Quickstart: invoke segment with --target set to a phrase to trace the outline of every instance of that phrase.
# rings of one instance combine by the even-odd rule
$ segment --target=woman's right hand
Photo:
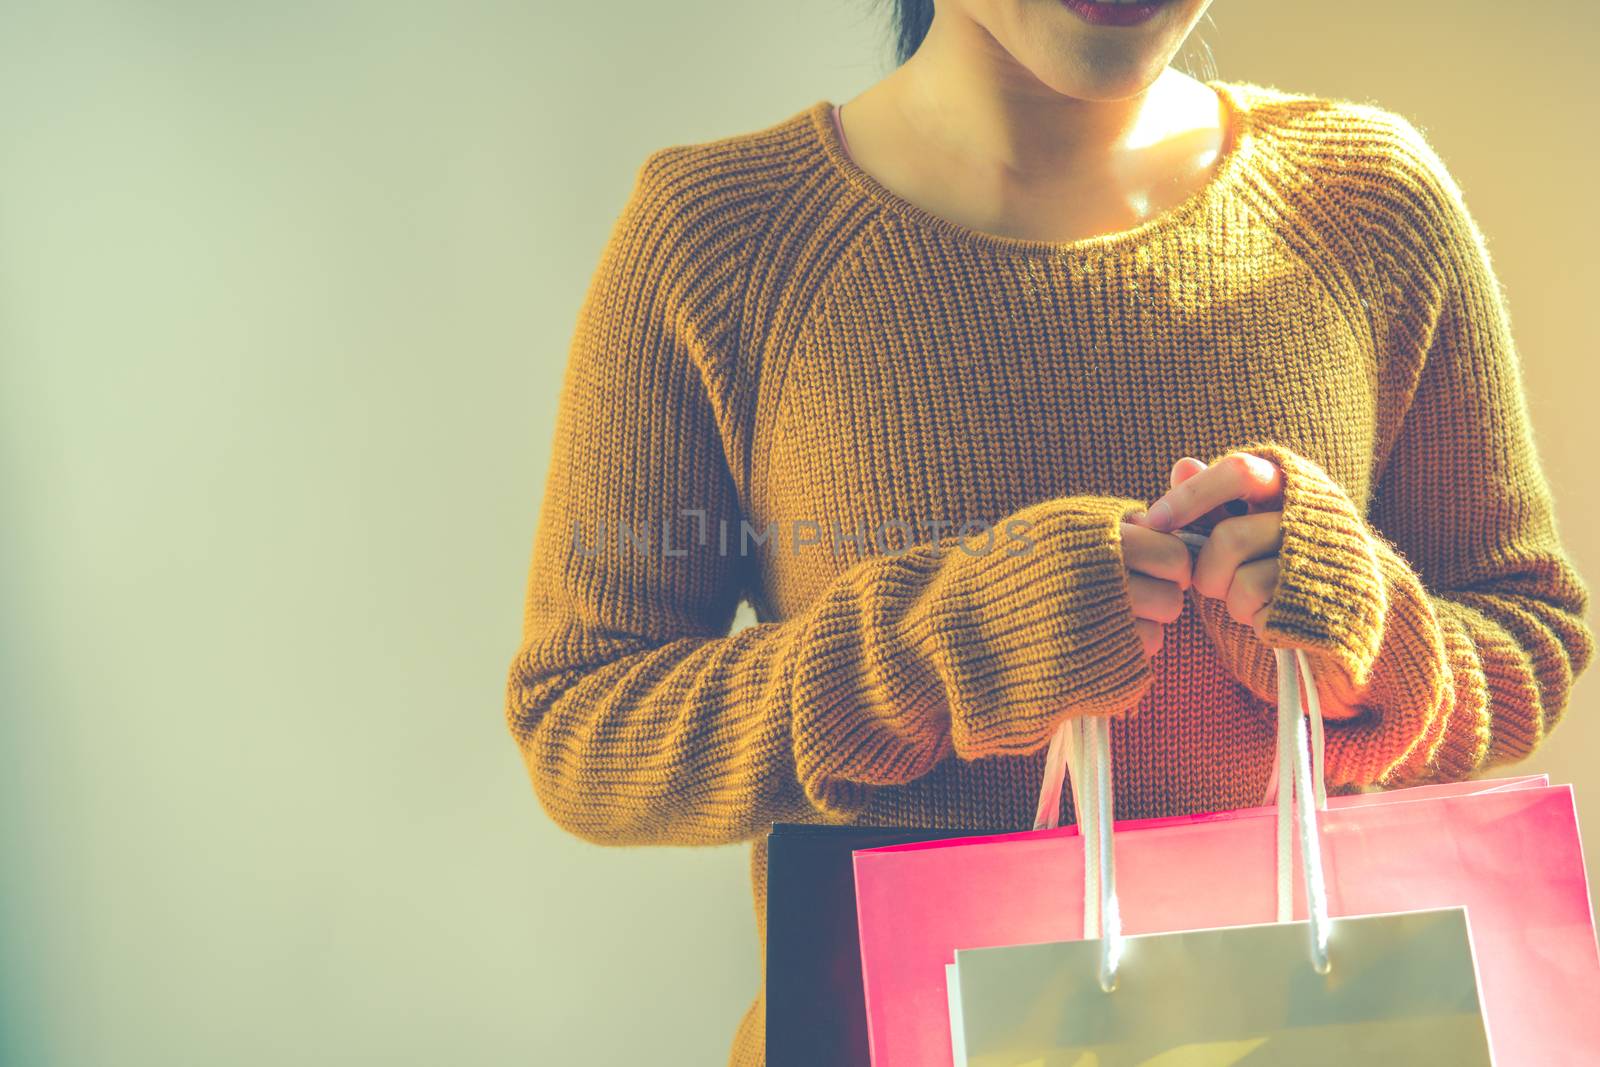
[[[1185,591],[1192,581],[1192,557],[1188,546],[1176,536],[1124,521],[1121,525],[1122,550],[1136,628],[1148,656],[1153,657],[1163,646],[1163,626],[1177,620],[1185,605]]]

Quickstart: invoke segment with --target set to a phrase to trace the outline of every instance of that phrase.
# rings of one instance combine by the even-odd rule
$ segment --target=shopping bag
[[[765,1038],[767,1067],[867,1067],[870,1063],[858,930],[852,853],[856,850],[953,839],[1005,832],[999,828],[967,829],[900,828],[774,823],[767,839]],[[1455,793],[1467,788],[1460,783],[1419,788],[1418,793]],[[1393,793],[1332,799],[1333,803],[1379,802]],[[1505,787],[1548,783],[1544,775],[1506,780]]]
[[[1502,1064],[1584,1062],[1600,1039],[1600,967],[1571,790],[1531,776],[1329,799],[1319,818],[1331,915],[1346,917],[1465,906],[1481,975],[1480,993],[1493,1047]],[[946,968],[960,949],[1065,941],[1083,937],[1084,904],[1060,890],[1085,878],[1085,854],[1075,826],[857,852],[855,859],[862,967],[873,1061],[877,1067],[938,1067],[951,1062]],[[1119,889],[1130,935],[1276,922],[1283,890],[1269,873],[1282,868],[1274,807],[1193,817],[1127,821],[1116,824]],[[1295,896],[1292,917],[1306,917]]]
[[[1084,940],[957,951],[948,981],[954,1061],[960,1067],[1020,1067],[1025,1064],[1092,1062],[1097,1067],[1148,1067],[1155,1064],[1207,1067],[1241,1063],[1336,1067],[1354,1063],[1492,1065],[1465,911],[1461,907],[1341,919],[1329,915],[1311,764],[1310,730],[1298,707],[1295,667],[1306,660],[1280,652],[1279,767],[1280,846],[1297,844],[1308,920],[1124,938],[1117,885],[1108,722],[1081,721],[1070,728],[1082,741],[1073,772],[1074,793],[1085,819]],[[1280,896],[1280,921],[1289,910]]]
[[[1251,926],[1127,938],[1122,976],[1113,994],[1103,992],[1096,977],[1099,952],[1092,941],[956,951],[957,993],[965,1043],[956,1050],[956,1067],[1019,1067],[1024,1064],[1093,1064],[1097,1067],[1223,1067],[1234,1064],[1345,1067],[1354,1064],[1447,1064],[1451,1067],[1484,1067],[1491,1063],[1481,1019],[1464,908],[1337,920],[1334,939],[1344,980],[1319,976],[1308,966],[1301,924]]]
[[[852,852],[857,849],[974,835],[978,830],[905,829],[814,824],[774,824],[767,840],[765,1036],[767,1067],[869,1067],[869,1058],[857,931]]]

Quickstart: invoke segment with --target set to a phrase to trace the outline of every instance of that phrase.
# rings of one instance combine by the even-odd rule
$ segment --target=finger
[[[1232,500],[1242,499],[1252,503],[1278,502],[1282,493],[1282,472],[1270,460],[1245,452],[1234,452],[1189,477],[1152,504],[1142,520],[1142,524],[1159,531],[1169,531],[1187,525]]]
[[[1207,469],[1207,464],[1193,457],[1186,456],[1177,461],[1170,473],[1169,480],[1170,487],[1175,487],[1201,471]]]
[[[1264,622],[1265,612],[1278,577],[1278,562],[1276,557],[1245,564],[1236,572],[1226,594],[1226,604],[1229,615],[1237,622],[1257,629],[1257,634],[1261,634],[1260,624]]]
[[[1195,471],[1151,505],[1143,521],[1150,528],[1165,531],[1196,524],[1213,524],[1239,512],[1233,508],[1240,503],[1264,503],[1281,499],[1283,475],[1271,461],[1247,452],[1235,452],[1224,457],[1215,464]]]
[[[1135,619],[1135,628],[1143,646],[1146,656],[1153,657],[1162,649],[1164,641],[1164,631],[1162,625],[1151,620]]]
[[[1218,522],[1232,515],[1243,514],[1248,506],[1242,501],[1234,500],[1214,509],[1198,519],[1186,525],[1193,529],[1207,531]],[[1184,457],[1175,464],[1170,475],[1170,486],[1175,487],[1207,468],[1207,464],[1192,457]]]
[[[1192,457],[1184,457],[1177,462],[1170,473],[1170,486],[1175,487],[1207,468],[1207,464]],[[1187,525],[1192,529],[1207,531],[1218,522],[1232,514],[1240,514],[1243,510],[1237,511],[1230,510],[1235,503],[1241,508],[1246,507],[1242,502],[1234,501],[1214,510]]]
[[[1178,584],[1180,588],[1187,588],[1191,581],[1193,558],[1188,547],[1179,539],[1171,534],[1161,533],[1125,522],[1122,526],[1122,548],[1125,567],[1130,571]]]
[[[1147,577],[1140,574],[1130,573],[1128,577],[1130,599],[1135,617],[1163,624],[1171,623],[1179,617],[1184,605],[1184,593],[1175,583]]]
[[[1212,509],[1191,522],[1182,525],[1186,528],[1208,533],[1219,523],[1226,519],[1248,513],[1249,505],[1244,501],[1236,499],[1225,502],[1222,506]]]
[[[1281,512],[1273,511],[1223,519],[1211,529],[1207,542],[1200,550],[1194,562],[1193,587],[1201,595],[1216,599],[1224,598],[1240,567],[1253,561],[1277,555],[1282,542]]]
[[[1270,604],[1263,604],[1255,613],[1251,618],[1250,624],[1258,639],[1265,637],[1265,622],[1270,609]]]

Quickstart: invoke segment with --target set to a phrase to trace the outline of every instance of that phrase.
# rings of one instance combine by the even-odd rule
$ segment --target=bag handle
[[[1316,811],[1327,809],[1324,775],[1325,735],[1319,700],[1308,656],[1300,649],[1276,648],[1275,653],[1278,681],[1276,753],[1264,800],[1277,808],[1277,922],[1293,920],[1293,843],[1298,836],[1303,882],[1306,887],[1313,968],[1320,974],[1329,973],[1328,939],[1330,922]],[[1113,795],[1108,720],[1102,716],[1075,716],[1065,720],[1051,737],[1033,829],[1057,827],[1063,785],[1071,785],[1080,832],[1085,841],[1084,938],[1102,941],[1100,985],[1108,992],[1115,989],[1122,948],[1121,916],[1115,884]]]

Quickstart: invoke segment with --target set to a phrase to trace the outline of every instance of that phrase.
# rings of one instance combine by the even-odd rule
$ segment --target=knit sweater
[[[1379,106],[1216,80],[1229,128],[1213,177],[1181,204],[1124,232],[1063,242],[981,233],[915,206],[851,160],[824,100],[760,130],[652,151],[643,161],[587,291],[572,339],[527,587],[523,639],[510,667],[506,715],[544,811],[568,832],[605,844],[749,844],[757,923],[764,952],[765,834],[773,821],[1025,829],[1031,822],[1047,738],[1064,715],[1111,715],[1119,819],[1249,806],[1261,798],[1273,757],[1274,646],[1306,648],[1319,677],[1358,714],[1327,725],[1326,776],[1335,789],[1461,778],[1525,756],[1550,732],[1593,651],[1586,587],[1564,553],[1525,406],[1506,300],[1459,187],[1415,125]],[[1285,472],[1279,578],[1261,636],[1194,591],[1152,659],[1134,629],[1119,523],[1164,493],[1173,461],[1241,449],[1271,457]],[[759,994],[735,1037],[732,1064],[761,1064],[764,1003]],[[742,599],[758,622],[729,633]]]

